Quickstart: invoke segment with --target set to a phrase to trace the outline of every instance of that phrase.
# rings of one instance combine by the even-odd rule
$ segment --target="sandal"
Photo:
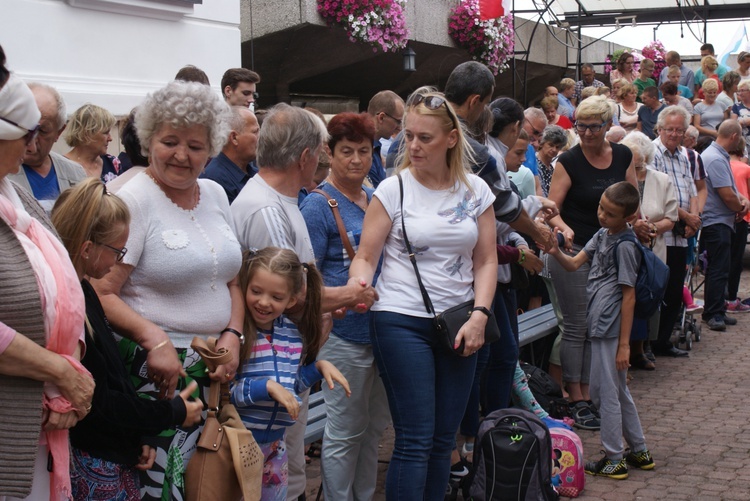
[[[635,358],[631,358],[630,363],[631,367],[639,369],[648,371],[652,371],[656,369],[654,362],[648,359],[645,354],[640,354]]]

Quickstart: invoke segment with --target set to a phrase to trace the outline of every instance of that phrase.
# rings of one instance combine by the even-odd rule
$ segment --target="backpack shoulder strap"
[[[625,241],[633,242],[640,251],[640,246],[638,241],[635,236],[632,232],[627,232],[619,237],[614,246],[614,259],[615,267],[618,268],[617,250],[620,244]]]

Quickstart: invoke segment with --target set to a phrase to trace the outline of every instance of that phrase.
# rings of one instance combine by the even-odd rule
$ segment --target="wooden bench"
[[[518,317],[519,331],[519,348],[557,332],[558,328],[557,318],[551,305],[547,305],[522,314]],[[323,396],[323,391],[319,392],[310,395],[307,426],[305,433],[305,445],[309,444],[318,440],[322,439],[326,422],[326,406]],[[532,364],[534,363],[532,349]]]

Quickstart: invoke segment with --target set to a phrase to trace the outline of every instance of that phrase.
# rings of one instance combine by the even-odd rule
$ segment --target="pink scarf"
[[[0,214],[17,233],[26,236],[36,247],[38,251],[34,252],[27,248],[27,256],[38,279],[45,274],[38,271],[47,268],[54,278],[57,295],[54,305],[55,317],[52,325],[48,327],[47,349],[64,356],[80,372],[88,373],[77,360],[70,357],[77,347],[83,329],[85,312],[85,301],[76,272],[63,245],[39,222],[23,210],[18,208],[5,196],[0,195]],[[55,430],[45,432],[47,441],[53,460],[54,467],[51,476],[51,487],[50,500],[70,499],[71,491],[69,468],[69,453],[68,430]],[[45,408],[58,412],[67,412],[76,409],[62,396],[48,398],[45,394],[44,403]],[[44,294],[45,287],[40,285],[40,294]]]

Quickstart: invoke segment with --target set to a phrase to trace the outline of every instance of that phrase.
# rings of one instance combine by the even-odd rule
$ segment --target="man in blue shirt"
[[[222,151],[211,160],[200,177],[213,180],[223,187],[231,204],[247,182],[255,174],[248,165],[255,160],[259,131],[260,130],[257,119],[252,111],[243,106],[233,106],[232,111],[233,116],[231,122],[232,130]]]
[[[18,173],[10,175],[9,179],[16,182],[32,193],[49,214],[60,193],[86,178],[86,173],[80,165],[57,153],[51,151],[52,147],[65,129],[67,117],[65,104],[57,90],[50,86],[31,82],[30,86],[38,107],[41,113],[40,128],[36,141],[36,150],[27,149],[22,166]]]
[[[404,112],[404,102],[402,98],[395,93],[389,90],[385,90],[375,94],[369,103],[367,112],[373,117],[376,131],[373,146],[373,158],[371,167],[368,176],[367,176],[373,188],[377,188],[380,182],[386,178],[386,172],[381,154],[381,146],[380,139],[388,139],[400,131]]]
[[[694,75],[693,71],[682,63],[680,54],[675,51],[668,51],[665,58],[666,65],[661,71],[659,79],[659,86],[668,80],[669,68],[674,65],[679,67],[681,74],[678,83],[679,85],[683,85],[692,90],[694,87]]]
[[[705,303],[703,317],[711,330],[724,331],[728,324],[733,325],[737,321],[728,322],[726,315],[725,291],[728,284],[730,265],[730,248],[736,215],[744,216],[750,208],[750,200],[738,193],[730,164],[729,152],[744,146],[741,127],[736,120],[727,120],[720,125],[717,138],[701,155],[707,173],[707,197],[703,215],[702,245],[707,252],[709,264],[706,274],[705,287]]]
[[[649,86],[644,89],[641,98],[644,105],[638,111],[638,115],[637,130],[641,131],[653,141],[656,137],[655,128],[659,114],[666,106],[659,101],[658,94],[658,89],[654,86]]]

